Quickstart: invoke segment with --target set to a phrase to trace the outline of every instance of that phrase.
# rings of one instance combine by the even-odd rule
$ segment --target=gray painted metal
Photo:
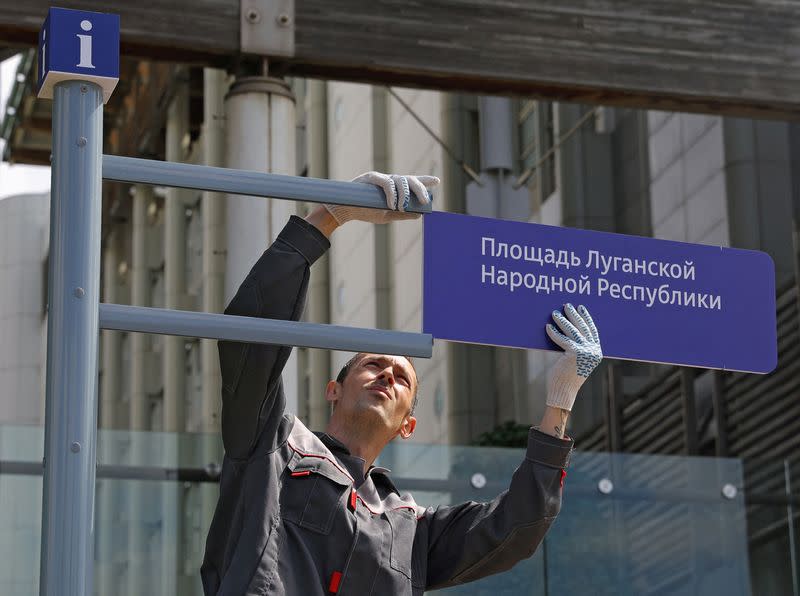
[[[323,203],[332,203],[386,209],[385,195],[376,186],[363,184],[241,170],[108,155],[103,155],[103,177],[108,180],[215,191],[234,194]],[[423,206],[413,201],[407,211],[422,213],[431,212],[430,204]]]
[[[433,338],[428,334],[357,328],[319,324],[187,311],[181,311],[144,307],[135,307],[113,304],[101,304],[99,309],[100,327],[104,329],[208,338],[235,341],[351,351],[373,352],[427,358],[432,356]]]
[[[791,473],[788,459],[783,459],[784,469],[785,491],[787,499],[787,525],[789,537],[791,574],[792,582],[793,596],[798,596],[800,593],[800,589],[798,577],[797,558],[794,518],[793,507],[790,500],[791,496]]]
[[[240,0],[240,52],[273,57],[276,56],[293,57],[295,49],[295,13],[294,0]]]
[[[101,231],[101,157],[103,137],[103,92],[99,86],[89,82],[67,81],[55,86],[53,106],[53,155],[51,175],[51,194],[48,339],[47,358],[43,502],[40,595],[47,596],[64,594],[87,595],[92,594],[95,474],[96,456],[98,319]]]

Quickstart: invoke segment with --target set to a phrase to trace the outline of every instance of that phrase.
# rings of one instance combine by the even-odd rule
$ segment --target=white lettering
[[[76,67],[89,68],[94,69],[95,67],[92,63],[92,36],[90,35],[76,34],[79,39],[80,49],[80,60]],[[87,20],[83,20],[80,24],[82,30],[87,32],[92,30],[92,23]]]

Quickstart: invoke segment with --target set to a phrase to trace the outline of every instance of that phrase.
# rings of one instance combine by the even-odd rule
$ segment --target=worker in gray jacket
[[[406,357],[358,353],[325,388],[325,398],[333,407],[326,432],[312,433],[294,416],[286,413],[281,373],[292,347],[219,341],[222,380],[222,434],[225,451],[220,484],[220,497],[209,532],[201,573],[205,595],[230,596],[277,594],[294,596],[339,595],[409,595],[471,581],[508,569],[534,552],[561,508],[561,491],[573,442],[563,432],[578,389],[602,356],[596,329],[586,309],[565,305],[565,315],[556,310],[546,333],[566,351],[556,364],[548,389],[546,413],[540,425],[530,430],[526,455],[511,479],[510,488],[489,502],[422,508],[407,494],[399,494],[385,469],[373,465],[384,446],[397,437],[409,439],[417,423],[413,414],[418,384],[414,364]],[[432,176],[391,176],[370,172],[355,180],[380,185],[387,198],[387,210],[328,205],[316,209],[305,220],[293,216],[275,241],[254,265],[225,312],[229,314],[298,321],[303,310],[311,266],[329,247],[330,233],[350,219],[379,223],[417,217],[404,211],[412,194],[424,203],[430,200],[427,190],[439,182]]]

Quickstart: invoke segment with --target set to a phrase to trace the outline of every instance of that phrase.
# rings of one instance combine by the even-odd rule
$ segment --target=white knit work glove
[[[579,306],[577,310],[570,304],[565,304],[566,319],[559,311],[553,311],[552,318],[563,332],[563,335],[551,324],[546,325],[546,331],[551,340],[566,351],[555,364],[548,386],[546,405],[570,411],[580,387],[603,358],[597,327],[585,306]]]
[[[425,205],[431,202],[432,198],[427,189],[432,188],[440,183],[440,179],[434,176],[389,175],[377,172],[371,171],[354,178],[352,182],[366,183],[377,185],[383,190],[386,200],[388,210],[332,204],[324,204],[326,208],[340,225],[348,221],[356,220],[379,224],[383,224],[393,221],[415,219],[420,217],[420,213],[405,213],[413,193],[421,204]]]

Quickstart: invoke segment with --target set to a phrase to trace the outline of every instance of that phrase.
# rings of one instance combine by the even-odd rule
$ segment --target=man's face
[[[416,421],[410,414],[417,387],[417,380],[415,371],[408,359],[400,356],[373,354],[362,354],[352,366],[341,386],[336,385],[334,416],[340,416],[360,426],[366,426],[375,433],[385,434],[391,438],[399,434],[405,438],[412,433]]]

